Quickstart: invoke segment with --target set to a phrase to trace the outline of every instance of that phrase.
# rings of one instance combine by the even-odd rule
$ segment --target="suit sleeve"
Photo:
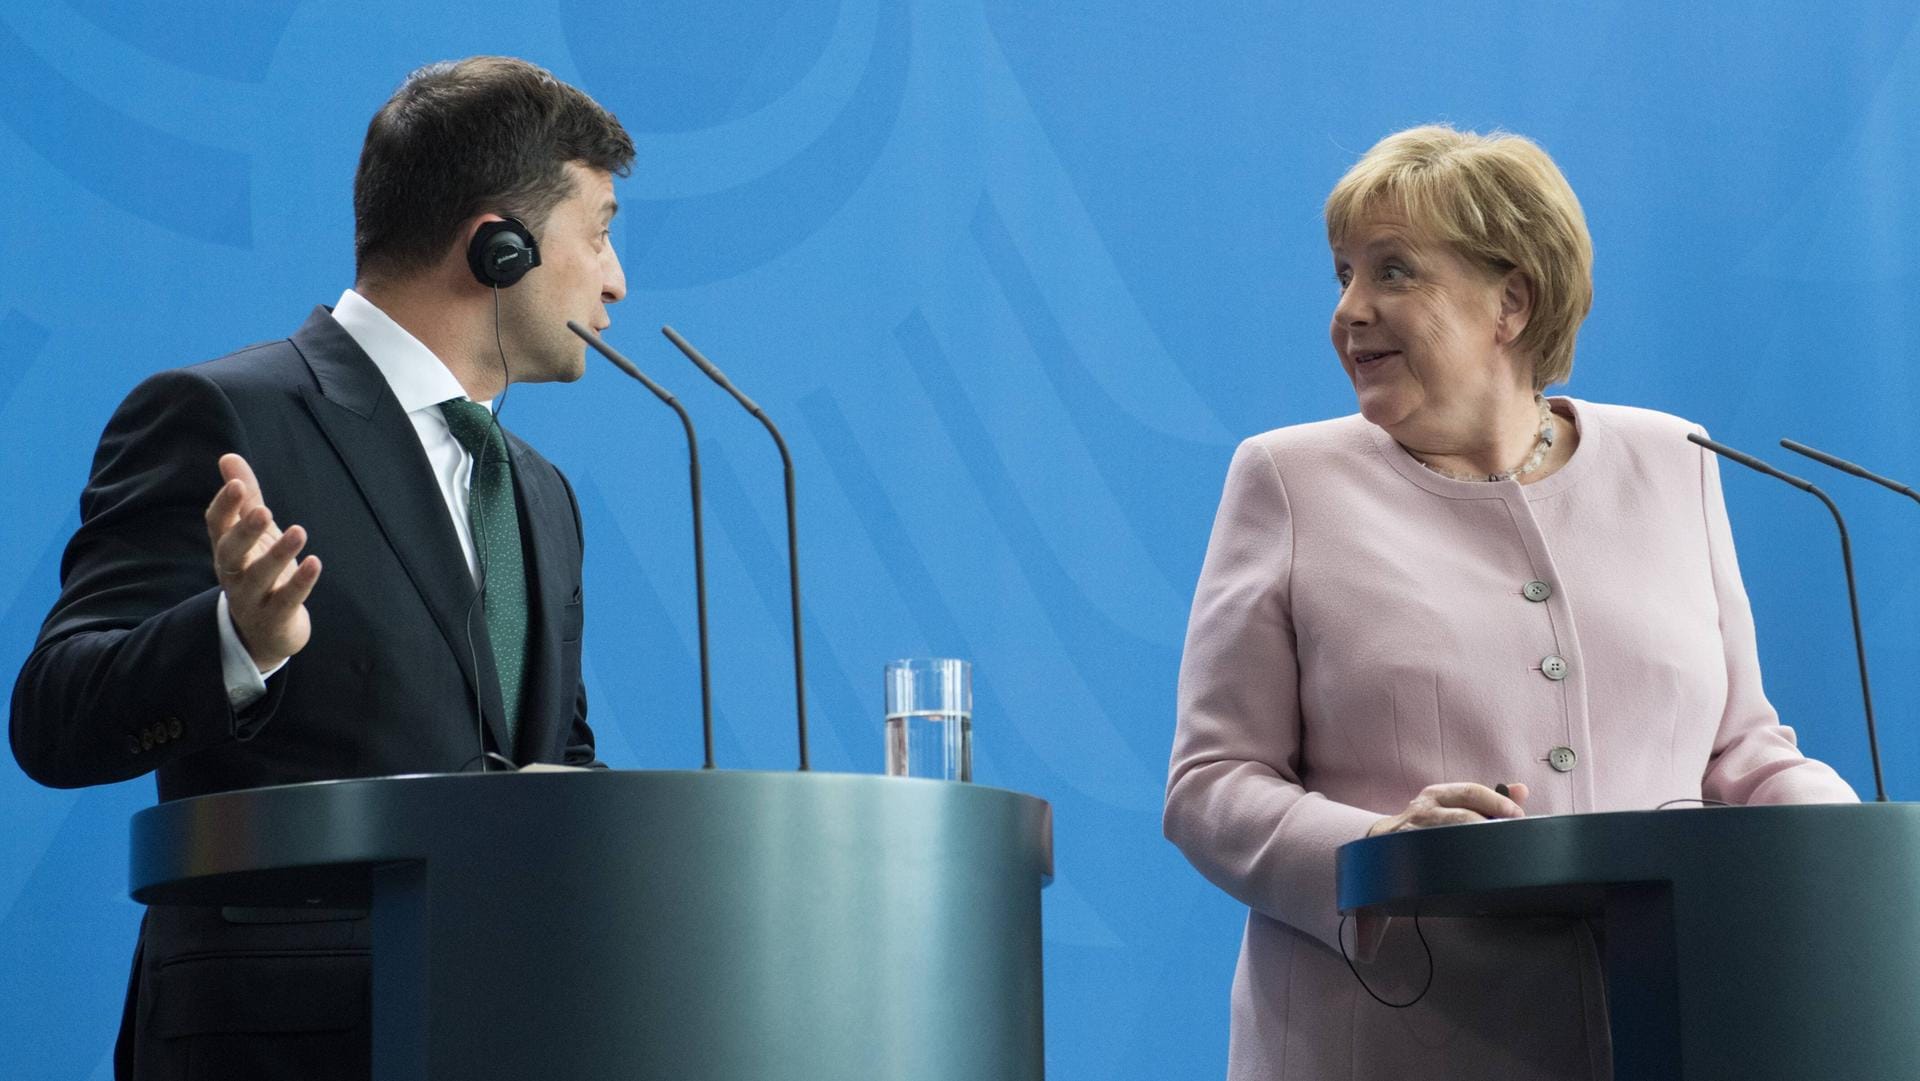
[[[1701,491],[1713,583],[1720,614],[1720,629],[1726,663],[1727,699],[1702,784],[1705,798],[1737,804],[1857,802],[1858,796],[1830,766],[1801,754],[1792,728],[1782,725],[1762,688],[1753,616],[1738,567],[1715,454],[1701,449]]]
[[[1163,821],[1166,834],[1206,878],[1253,909],[1336,946],[1339,925],[1335,885],[1336,849],[1361,837],[1381,816],[1307,790],[1301,780],[1303,747],[1296,643],[1289,598],[1293,549],[1291,512],[1280,474],[1267,451],[1250,442],[1240,445],[1229,472],[1191,612],[1179,680],[1177,721]]]
[[[595,768],[606,768],[605,764],[598,760],[593,733],[587,722],[587,700],[582,667],[577,663],[574,668],[578,674],[574,691],[574,708],[562,760],[565,765]],[[579,548],[584,557],[584,531],[575,494],[566,478],[556,468],[555,472],[566,492],[569,507],[573,516]],[[570,645],[564,644],[562,648],[581,649],[581,643],[577,641]]]
[[[289,675],[273,680],[266,698],[237,714],[229,702],[222,671],[217,619],[218,586],[213,573],[203,511],[220,485],[217,460],[223,452],[247,452],[237,412],[214,382],[189,370],[154,375],[134,390],[114,414],[101,438],[81,501],[81,524],[62,556],[60,595],[14,685],[9,735],[15,757],[29,777],[49,786],[71,787],[127,780],[202,748],[251,737],[276,709]]]

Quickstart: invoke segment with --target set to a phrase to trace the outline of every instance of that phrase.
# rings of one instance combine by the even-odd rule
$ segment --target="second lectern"
[[[1596,920],[1600,924],[1616,1077],[1636,1081],[1803,1081],[1909,1081],[1920,1074],[1920,837],[1920,804],[1869,804],[1685,809],[1544,817],[1405,832],[1348,844],[1339,853],[1340,910],[1429,918],[1556,916]]]

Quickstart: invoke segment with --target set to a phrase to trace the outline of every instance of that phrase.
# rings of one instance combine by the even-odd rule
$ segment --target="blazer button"
[[[150,750],[154,744],[153,730],[149,729],[143,729],[139,737],[140,744],[143,750]]]
[[[137,755],[141,753],[143,749],[138,737],[130,734],[127,739],[126,747],[130,755]]]
[[[168,719],[167,726],[167,733],[170,738],[177,739],[181,737],[183,733],[183,724],[177,717]]]
[[[1548,754],[1547,761],[1551,768],[1558,772],[1565,773],[1569,772],[1575,767],[1577,755],[1570,747],[1560,746],[1552,749]]]
[[[1552,594],[1552,588],[1547,582],[1539,580],[1531,580],[1524,584],[1522,591],[1523,597],[1532,602],[1545,602]]]
[[[1541,670],[1543,675],[1550,680],[1556,681],[1563,680],[1570,673],[1570,665],[1562,658],[1556,655],[1549,655],[1541,660]]]

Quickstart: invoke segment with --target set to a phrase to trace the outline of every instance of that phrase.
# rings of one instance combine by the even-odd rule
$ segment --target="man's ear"
[[[1536,292],[1532,280],[1518,268],[1506,272],[1502,280],[1496,331],[1500,345],[1510,345],[1519,338],[1529,324],[1534,311]]]
[[[480,228],[488,223],[505,220],[501,214],[490,212],[483,212],[474,215],[463,223],[457,235],[456,244],[458,250],[463,252],[470,247],[474,237]]]

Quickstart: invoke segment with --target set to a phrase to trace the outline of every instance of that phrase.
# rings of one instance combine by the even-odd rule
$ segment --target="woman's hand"
[[[1494,818],[1517,818],[1526,816],[1523,805],[1529,790],[1524,783],[1507,784],[1511,796],[1502,796],[1492,788],[1478,783],[1461,782],[1430,785],[1425,788],[1398,814],[1381,818],[1367,833],[1371,837],[1407,829],[1485,821]]]

